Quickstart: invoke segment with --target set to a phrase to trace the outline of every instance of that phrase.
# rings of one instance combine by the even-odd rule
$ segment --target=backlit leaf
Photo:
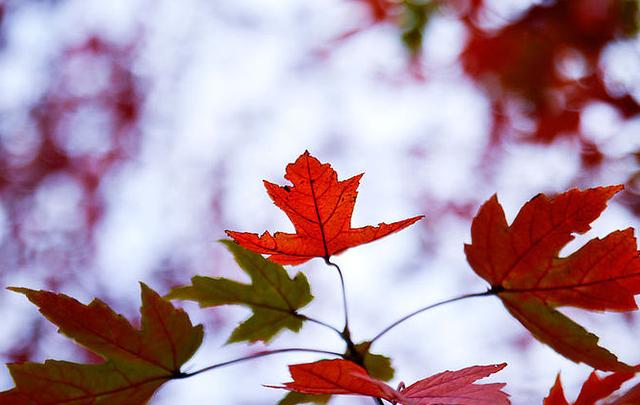
[[[226,231],[238,244],[255,252],[269,255],[270,260],[276,263],[298,265],[318,256],[327,260],[330,256],[340,253],[349,248],[374,241],[392,233],[399,231],[420,220],[424,216],[418,216],[389,224],[381,223],[377,226],[368,226],[360,228],[352,228],[351,219],[357,195],[357,189],[362,173],[346,180],[339,181],[336,173],[329,164],[322,164],[306,150],[295,162],[287,166],[285,177],[293,186],[280,186],[264,181],[268,194],[276,205],[284,211],[295,227],[296,234],[277,232],[272,235],[266,232],[259,236],[254,233]]]
[[[474,384],[479,379],[484,378],[504,368],[506,364],[483,366],[475,366],[455,371],[445,371],[419,381],[405,388],[401,386],[397,391],[381,381],[374,379],[368,375],[365,369],[349,361],[338,359],[336,360],[324,360],[312,363],[293,365],[289,367],[293,381],[285,384],[281,387],[277,387],[308,394],[345,394],[366,396],[384,399],[393,403],[398,403],[406,405],[505,405],[510,403],[506,394],[500,390],[506,385],[502,383],[482,384]]]
[[[12,390],[0,394],[0,405],[53,405],[57,404],[80,405],[132,405],[145,404],[153,394],[163,383],[181,376],[180,368],[195,352],[202,342],[203,330],[201,325],[193,326],[185,312],[174,307],[146,285],[142,284],[141,330],[133,328],[128,321],[99,300],[92,301],[89,305],[85,305],[65,295],[22,288],[11,289],[24,294],[36,305],[44,316],[59,327],[59,331],[105,359],[104,363],[88,365],[48,359],[44,364],[27,362],[7,365],[16,385]]]
[[[281,265],[272,262],[259,255],[228,240],[221,241],[233,255],[240,268],[248,274],[251,279],[251,284],[245,284],[224,278],[215,278],[199,276],[192,277],[192,285],[172,289],[167,297],[171,299],[193,300],[199,303],[201,307],[209,307],[232,304],[246,305],[253,311],[253,315],[238,326],[229,338],[229,342],[250,341],[268,341],[283,329],[287,328],[295,332],[299,331],[305,318],[296,311],[309,303],[313,299],[306,277],[300,272],[292,279]]]
[[[559,306],[571,306],[591,310],[629,311],[637,309],[634,296],[640,292],[640,259],[632,229],[613,232],[603,239],[595,238],[567,257],[559,257],[560,250],[574,238],[573,233],[584,233],[590,229],[590,223],[596,219],[604,209],[608,200],[623,187],[612,186],[594,188],[582,191],[574,189],[552,198],[540,194],[524,205],[509,227],[503,210],[495,195],[481,207],[472,224],[472,243],[464,247],[468,261],[475,272],[489,282],[508,310],[538,339],[573,361],[586,363],[597,369],[625,371],[630,368],[608,351],[597,345],[598,338],[556,310]]]
[[[572,405],[595,405],[597,401],[608,398],[613,393],[618,390],[623,383],[633,377],[635,373],[629,372],[617,372],[604,377],[599,377],[594,370],[590,375],[583,385],[577,399]],[[570,405],[564,394],[559,374],[554,385],[550,391],[548,396],[543,400],[543,405]]]

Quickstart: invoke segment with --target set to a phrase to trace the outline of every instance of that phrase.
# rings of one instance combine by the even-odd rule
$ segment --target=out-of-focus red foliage
[[[6,214],[8,234],[0,246],[0,250],[14,252],[3,257],[17,258],[17,262],[2,267],[15,269],[47,263],[47,287],[54,289],[80,264],[86,264],[93,250],[93,232],[104,211],[104,203],[100,188],[102,182],[111,171],[136,154],[139,138],[138,123],[143,95],[141,87],[130,68],[131,46],[114,44],[93,35],[77,45],[63,49],[53,64],[48,86],[39,100],[24,113],[20,124],[4,130],[0,147],[0,197]],[[47,204],[55,203],[55,197],[48,196],[60,187],[66,187],[77,198],[61,203],[74,205],[74,220],[63,223],[47,213]]]
[[[497,28],[488,22],[486,16],[492,13],[484,0],[460,0],[452,2],[430,1],[359,0],[367,6],[373,23],[392,23],[401,30],[403,39],[412,56],[411,70],[415,71],[417,58],[421,50],[424,30],[434,10],[447,7],[455,13],[467,29],[468,38],[460,57],[460,62],[465,72],[483,89],[491,102],[493,118],[491,136],[494,145],[506,137],[535,142],[549,143],[562,136],[577,136],[582,142],[582,160],[586,168],[600,165],[604,158],[597,145],[580,137],[580,117],[582,109],[590,103],[599,101],[611,104],[624,119],[640,114],[639,102],[628,94],[613,94],[606,86],[600,61],[603,50],[612,42],[638,33],[638,2],[622,0],[561,0],[548,2],[530,7],[522,16]]]
[[[366,5],[370,12],[370,14],[374,21],[384,21],[390,18],[391,12],[396,5],[395,3],[387,0],[358,0]]]
[[[402,32],[402,40],[410,51],[412,57],[410,66],[417,77],[421,78],[422,76],[417,67],[419,55],[422,47],[423,31],[432,13],[439,7],[441,0],[407,0],[403,1],[385,0],[355,0],[364,4],[368,9],[372,24],[390,23],[399,27]]]
[[[35,103],[21,106],[0,115],[4,122],[0,129],[0,214],[5,235],[0,238],[0,277],[4,279],[11,272],[27,271],[31,279],[40,279],[48,289],[56,290],[77,282],[78,276],[90,270],[95,251],[95,231],[106,209],[102,186],[105,179],[124,163],[136,156],[140,140],[139,121],[144,92],[139,81],[132,72],[131,65],[134,49],[133,44],[116,44],[97,36],[89,36],[74,45],[62,48],[46,70],[45,89]],[[24,320],[32,325],[29,332],[1,354],[9,361],[24,361],[37,355],[41,340],[49,332],[41,319]],[[0,18],[3,9],[0,2]]]
[[[460,0],[448,4],[438,1],[412,1],[396,2],[385,0],[361,0],[367,7],[374,23],[393,23],[401,29],[403,40],[414,57],[421,51],[423,32],[432,12],[439,7],[451,6],[467,29],[468,39],[459,60],[465,72],[484,89],[491,102],[493,113],[492,141],[497,142],[507,135],[530,141],[549,143],[561,136],[579,136],[580,112],[588,104],[595,101],[605,102],[615,107],[625,119],[640,114],[639,102],[628,94],[612,94],[605,85],[603,71],[599,64],[601,55],[606,46],[616,40],[635,34],[637,30],[638,3],[624,0],[561,0],[533,6],[522,16],[512,21],[505,21],[501,28],[489,27],[484,15],[492,13],[483,0]],[[604,159],[596,145],[584,140],[583,157],[584,166],[597,166]],[[535,122],[533,129],[518,122],[522,117]]]
[[[640,113],[640,104],[628,94],[614,95],[606,88],[603,72],[599,64],[602,51],[611,42],[636,32],[637,3],[620,0],[578,0],[557,2],[532,7],[520,18],[496,30],[482,27],[483,1],[472,2],[462,16],[470,35],[460,59],[466,73],[485,89],[493,107],[494,123],[492,134],[494,140],[514,132],[525,139],[538,142],[550,142],[561,136],[579,135],[580,114],[583,107],[594,101],[606,102],[615,107],[625,119]],[[585,141],[583,161],[586,166],[598,165],[603,159],[596,146]],[[519,103],[520,113],[536,123],[531,131],[518,130],[512,112],[514,103]]]
[[[458,19],[466,29],[466,40],[459,56],[459,62],[463,70],[485,94],[491,106],[491,114],[488,149],[500,148],[506,142],[529,142],[549,145],[562,138],[575,140],[583,169],[600,170],[612,157],[603,152],[602,145],[582,133],[581,122],[584,109],[592,103],[603,103],[613,108],[623,120],[638,117],[640,113],[640,102],[628,90],[620,87],[612,89],[605,78],[607,66],[603,62],[603,54],[609,45],[638,34],[640,15],[640,2],[624,0],[563,0],[547,1],[531,6],[512,19],[502,16],[486,0],[422,1],[359,0],[367,6],[373,24],[391,24],[397,27],[410,54],[410,74],[420,79],[427,77],[422,71],[420,56],[425,28],[436,9]],[[640,175],[631,172],[629,176],[628,187],[621,199],[635,215],[640,215],[638,183]]]
[[[0,27],[2,27],[2,24],[4,20],[5,8],[4,2],[0,2]]]

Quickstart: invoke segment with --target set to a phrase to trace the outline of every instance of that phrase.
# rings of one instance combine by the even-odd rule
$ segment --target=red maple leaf
[[[405,228],[424,217],[418,216],[389,224],[381,223],[377,226],[369,226],[358,228],[351,228],[351,219],[357,195],[357,189],[362,173],[346,180],[338,181],[336,172],[326,163],[322,163],[305,151],[294,163],[287,165],[285,177],[293,186],[279,186],[264,180],[267,192],[276,205],[284,211],[295,227],[296,234],[277,232],[273,235],[267,232],[260,235],[226,230],[226,233],[240,245],[255,252],[270,255],[269,259],[276,263],[296,265],[303,263],[315,257],[320,257],[328,261],[330,256],[337,254],[349,248],[368,243]]]
[[[635,373],[627,372],[617,372],[604,377],[599,377],[594,370],[583,385],[577,399],[572,405],[595,405],[596,401],[607,398],[614,392],[619,389],[622,384],[633,377]],[[548,396],[543,400],[543,405],[570,405],[565,397],[560,378],[558,374],[554,385],[551,389]]]
[[[502,383],[482,384],[473,384],[477,380],[486,377],[506,367],[505,363],[497,365],[479,366],[474,366],[455,371],[445,371],[419,381],[405,388],[402,383],[397,391],[381,381],[371,378],[363,368],[350,361],[339,359],[334,360],[323,360],[311,363],[292,365],[289,368],[293,381],[288,383],[281,387],[276,387],[307,394],[346,394],[367,396],[385,399],[395,404],[414,405],[444,405],[448,404],[465,405],[509,405],[508,395],[500,390],[506,385]]]
[[[598,338],[556,310],[560,306],[571,306],[591,310],[629,311],[637,309],[634,295],[640,293],[640,260],[632,228],[613,232],[603,239],[595,238],[568,257],[558,257],[559,251],[573,238],[572,233],[584,233],[590,229],[589,224],[599,216],[612,196],[621,190],[622,186],[594,188],[582,191],[574,189],[552,198],[540,194],[525,204],[509,227],[504,212],[495,195],[480,208],[472,224],[472,244],[464,246],[468,261],[475,272],[490,283],[492,288],[512,315],[516,318],[537,338],[571,360],[586,363],[597,369],[622,371],[630,369],[608,351],[597,345]]]
[[[634,405],[640,403],[640,384],[636,384],[630,388],[621,396],[606,404],[607,405]]]

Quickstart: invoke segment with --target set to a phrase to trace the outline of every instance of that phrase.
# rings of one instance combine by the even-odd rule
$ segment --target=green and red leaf
[[[202,342],[203,330],[201,325],[193,326],[185,312],[174,307],[146,285],[142,284],[141,330],[136,329],[123,317],[97,299],[85,305],[66,295],[20,288],[10,288],[23,294],[38,307],[44,316],[59,327],[60,332],[103,358],[104,362],[100,364],[81,364],[48,359],[44,364],[30,362],[9,364],[9,369],[16,387],[0,394],[0,405],[54,405],[58,404],[81,405],[87,404],[132,405],[145,404],[160,386],[171,379],[181,376],[180,368],[195,352]]]
[[[472,224],[472,243],[464,246],[468,261],[475,272],[487,281],[509,311],[538,339],[571,360],[584,363],[601,370],[620,371],[629,370],[629,366],[621,362],[607,350],[597,345],[598,338],[556,310],[559,306],[570,306],[591,310],[628,311],[637,309],[634,296],[640,292],[640,258],[632,228],[613,232],[603,239],[595,238],[568,257],[559,257],[560,250],[574,238],[573,233],[587,233],[592,222],[601,214],[610,198],[621,190],[621,185],[588,189],[583,191],[574,189],[551,198],[541,194],[535,197],[524,205],[511,225],[507,224],[504,212],[496,197],[492,197],[481,207]]]

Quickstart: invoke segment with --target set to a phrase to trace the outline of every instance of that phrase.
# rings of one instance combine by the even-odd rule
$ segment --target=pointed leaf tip
[[[572,405],[594,405],[603,399],[607,399],[616,391],[620,388],[622,384],[633,377],[636,373],[628,372],[616,372],[600,378],[594,370],[583,384],[576,400]],[[544,398],[543,405],[570,405],[565,396],[559,372],[554,383],[546,398]],[[630,405],[637,402],[616,401],[606,403],[610,404]],[[621,397],[617,396],[619,401]]]

